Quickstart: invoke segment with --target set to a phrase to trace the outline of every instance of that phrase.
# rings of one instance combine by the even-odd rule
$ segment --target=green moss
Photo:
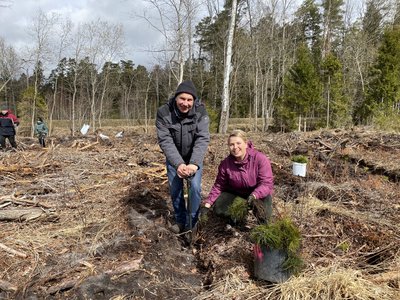
[[[306,156],[302,155],[297,155],[293,156],[291,160],[294,162],[301,163],[306,163],[308,162],[308,158]]]
[[[257,244],[272,247],[272,248],[286,251],[288,255],[287,259],[284,263],[284,268],[290,270],[294,273],[299,272],[303,266],[303,262],[301,258],[298,254],[300,249],[301,241],[301,237],[300,232],[296,226],[292,222],[289,218],[283,218],[271,224],[262,224],[255,227],[251,232],[250,236],[253,242]]]
[[[228,213],[231,219],[236,222],[240,222],[244,221],[246,217],[248,212],[248,208],[247,201],[244,199],[240,197],[236,197],[233,202],[228,208]]]
[[[344,252],[348,252],[348,251],[350,248],[350,243],[348,241],[344,241],[340,243],[337,247],[339,249],[343,251]]]

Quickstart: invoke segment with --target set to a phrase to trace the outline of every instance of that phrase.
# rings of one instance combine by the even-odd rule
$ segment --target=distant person
[[[2,104],[4,105],[1,105],[0,118],[0,146],[2,150],[6,150],[6,140],[7,138],[11,145],[16,150],[17,146],[15,139],[16,132],[16,128],[19,124],[19,120],[18,119],[11,111],[6,104]]]
[[[209,127],[209,118],[204,105],[200,103],[194,84],[190,81],[183,81],[178,87],[173,97],[165,104],[160,107],[157,112],[156,125],[157,130],[158,142],[166,158],[167,173],[170,193],[174,210],[176,224],[171,227],[171,230],[176,233],[180,233],[193,228],[197,221],[201,199],[201,184],[203,161],[210,140]],[[192,228],[189,228],[189,213],[185,205],[184,194],[184,179],[191,179],[191,187],[190,194],[191,204],[190,208],[192,221]]]
[[[215,214],[226,217],[229,217],[228,209],[233,202],[235,198],[239,197],[248,202],[249,206],[255,209],[260,221],[268,222],[272,214],[273,175],[270,161],[267,156],[261,152],[254,149],[252,142],[247,139],[246,133],[241,130],[234,130],[228,137],[228,145],[230,154],[220,163],[217,176],[208,196],[204,202],[202,209],[202,214],[207,214],[208,209],[212,207]]]
[[[44,147],[45,147],[45,142],[46,136],[47,136],[49,131],[47,126],[41,117],[38,117],[37,121],[35,125],[35,134],[38,138],[38,140],[41,146]]]

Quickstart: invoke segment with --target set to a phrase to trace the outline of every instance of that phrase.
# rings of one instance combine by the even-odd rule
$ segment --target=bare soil
[[[183,236],[175,235],[168,229],[173,220],[163,155],[157,144],[155,134],[140,134],[127,129],[122,139],[112,138],[105,142],[95,135],[75,137],[55,136],[48,139],[49,147],[43,150],[34,139],[18,137],[19,151],[0,152],[0,299],[233,299],[226,287],[235,285],[233,277],[246,288],[250,287],[265,298],[275,285],[254,279],[252,245],[250,230],[258,223],[250,213],[245,224],[233,226],[214,216],[199,229],[191,246]],[[312,272],[318,268],[336,265],[360,271],[361,277],[390,291],[382,297],[388,299],[399,293],[400,267],[400,135],[375,131],[369,128],[354,128],[350,130],[330,130],[305,133],[253,133],[249,135],[256,148],[270,156],[275,179],[274,208],[273,218],[289,215],[299,227],[302,235],[302,256],[305,262],[305,272]],[[207,196],[216,176],[218,164],[228,154],[225,135],[213,135],[205,161],[203,176],[203,197]],[[305,153],[309,158],[306,178],[292,176],[290,156]],[[235,299],[257,298],[254,293],[236,293]],[[225,284],[225,293],[220,290],[221,282]]]

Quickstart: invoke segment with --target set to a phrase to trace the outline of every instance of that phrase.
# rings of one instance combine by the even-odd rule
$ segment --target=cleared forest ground
[[[254,145],[270,157],[275,178],[274,217],[289,215],[299,227],[302,234],[302,256],[307,266],[302,273],[282,284],[273,285],[254,279],[252,273],[253,257],[249,231],[256,222],[249,216],[246,226],[230,227],[217,218],[212,218],[199,230],[193,249],[188,248],[181,238],[168,230],[172,215],[163,156],[157,144],[155,134],[148,135],[126,130],[123,139],[112,138],[105,142],[94,135],[74,138],[60,135],[53,137],[48,149],[41,149],[35,139],[18,137],[20,151],[0,153],[0,299],[305,299],[399,299],[400,293],[400,135],[375,131],[368,128],[355,128],[349,131],[336,130],[280,134],[264,133],[250,134]],[[205,162],[203,177],[203,192],[205,197],[213,184],[219,162],[227,155],[226,136],[213,134]],[[292,176],[290,157],[297,153],[307,154],[309,158],[306,178]]]

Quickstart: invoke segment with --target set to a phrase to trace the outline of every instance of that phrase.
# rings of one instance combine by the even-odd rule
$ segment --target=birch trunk
[[[237,8],[237,0],[232,0],[231,16],[228,35],[227,48],[225,60],[224,73],[223,91],[222,100],[222,105],[220,121],[219,128],[219,133],[225,134],[228,128],[229,114],[230,99],[229,95],[229,91],[230,75],[232,67],[232,61],[231,63],[232,54],[233,40],[235,28]]]

